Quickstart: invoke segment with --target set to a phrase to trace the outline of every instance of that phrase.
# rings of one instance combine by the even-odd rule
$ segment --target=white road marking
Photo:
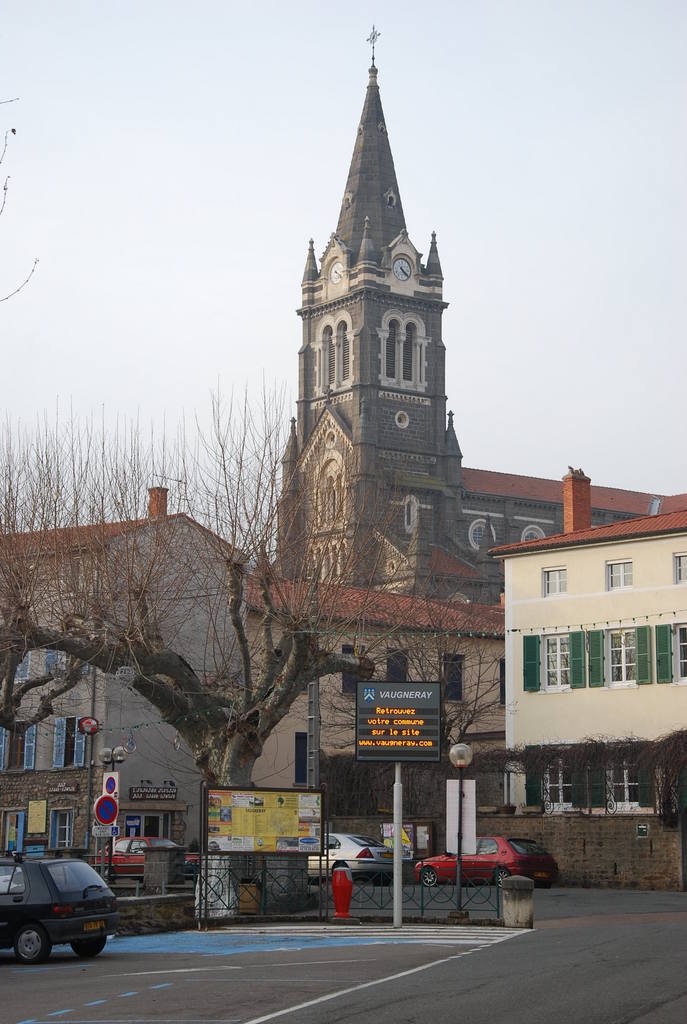
[[[353,993],[413,975],[418,973],[469,955],[471,951],[466,951],[411,969],[344,989],[265,1015],[245,1021],[244,1024],[264,1024],[279,1017],[321,1004]]]
[[[112,978],[139,977],[166,975],[186,974],[204,972],[233,971],[239,971],[245,969],[241,967],[230,965],[223,965],[216,967],[200,967],[169,969],[164,970],[156,969],[146,971],[109,974],[103,977]]]

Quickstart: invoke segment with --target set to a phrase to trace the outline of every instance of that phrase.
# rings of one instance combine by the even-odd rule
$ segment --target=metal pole
[[[401,767],[401,762],[395,762],[395,778],[393,790],[393,922],[393,928],[402,928],[402,829],[403,825]]]
[[[458,768],[459,774],[458,811],[456,858],[456,891],[457,909],[460,910],[462,905],[462,812],[463,792],[462,788],[463,784],[463,766]]]

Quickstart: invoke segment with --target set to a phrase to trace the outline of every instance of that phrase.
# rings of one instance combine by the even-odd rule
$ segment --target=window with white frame
[[[73,812],[70,810],[52,810],[51,815],[50,842],[52,849],[69,848],[72,844],[72,824]]]
[[[535,540],[544,538],[545,534],[543,529],[536,525],[529,525],[523,529],[521,536],[523,542]]]
[[[677,636],[678,642],[677,646],[678,658],[678,671],[679,679],[683,680],[687,680],[687,626],[679,625],[677,631]]]
[[[569,634],[549,636],[544,638],[545,665],[545,686],[549,689],[570,686],[570,665]]]
[[[567,592],[567,568],[563,567],[555,567],[557,568],[544,569],[542,575],[542,587],[544,596],[550,596],[559,594],[563,594]]]
[[[557,810],[571,809],[573,805],[572,792],[572,772],[560,762],[548,766],[544,773],[544,801],[546,805],[550,805]]]
[[[483,540],[487,527],[487,523],[486,519],[476,519],[470,525],[468,532],[468,539],[471,546],[474,550],[479,550]],[[496,540],[495,532],[493,524],[489,522],[490,539],[494,541]]]
[[[618,629],[609,631],[610,677],[610,683],[624,683],[636,681],[636,630],[632,629]]]
[[[616,805],[622,809],[631,806],[639,806],[639,774],[636,766],[615,766],[608,769],[607,776],[607,787],[612,792]]]
[[[632,561],[626,561],[608,562],[606,565],[607,581],[607,590],[631,587],[633,583],[633,574]]]
[[[687,553],[674,554],[674,583],[687,583]]]
[[[415,528],[417,522],[418,506],[417,498],[413,495],[406,496],[404,503],[404,524],[406,532],[411,533]]]

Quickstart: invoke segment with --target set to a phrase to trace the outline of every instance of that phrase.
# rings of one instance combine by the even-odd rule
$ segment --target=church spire
[[[405,221],[377,81],[377,69],[373,64],[369,70],[369,81],[351,162],[336,233],[354,254],[359,253],[365,225],[365,218],[369,218],[368,237],[377,254],[405,229]]]
[[[319,275],[314,249],[314,240],[311,238],[309,242],[309,246],[302,280],[302,284],[305,284],[316,281]]]
[[[443,279],[443,275],[439,258],[436,240],[436,232],[432,231],[430,249],[428,256],[426,267],[426,271],[428,274],[435,275]]]

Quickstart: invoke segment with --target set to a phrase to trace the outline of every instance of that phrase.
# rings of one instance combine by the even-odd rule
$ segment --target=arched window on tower
[[[385,367],[386,375],[387,379],[395,379],[396,375],[396,346],[398,327],[398,322],[392,319],[389,324],[388,335],[386,342]]]
[[[325,490],[325,507],[327,520],[331,522],[335,520],[337,513],[337,498],[335,481],[333,477],[328,476],[326,481]]]
[[[328,384],[331,389],[336,385],[336,351],[331,328],[328,328],[329,334],[328,357]]]
[[[403,357],[402,361],[403,377],[404,381],[413,381],[413,356],[415,344],[416,328],[412,321],[406,325],[405,336],[403,344]]]
[[[333,358],[334,354],[333,343],[333,332],[331,327],[327,325],[324,329],[322,336],[322,343],[320,357],[320,383],[322,391],[326,391],[328,385],[333,384]]]
[[[337,327],[337,342],[340,350],[341,368],[341,377],[342,381],[348,380],[350,376],[350,344],[347,332],[346,322],[340,321]]]

